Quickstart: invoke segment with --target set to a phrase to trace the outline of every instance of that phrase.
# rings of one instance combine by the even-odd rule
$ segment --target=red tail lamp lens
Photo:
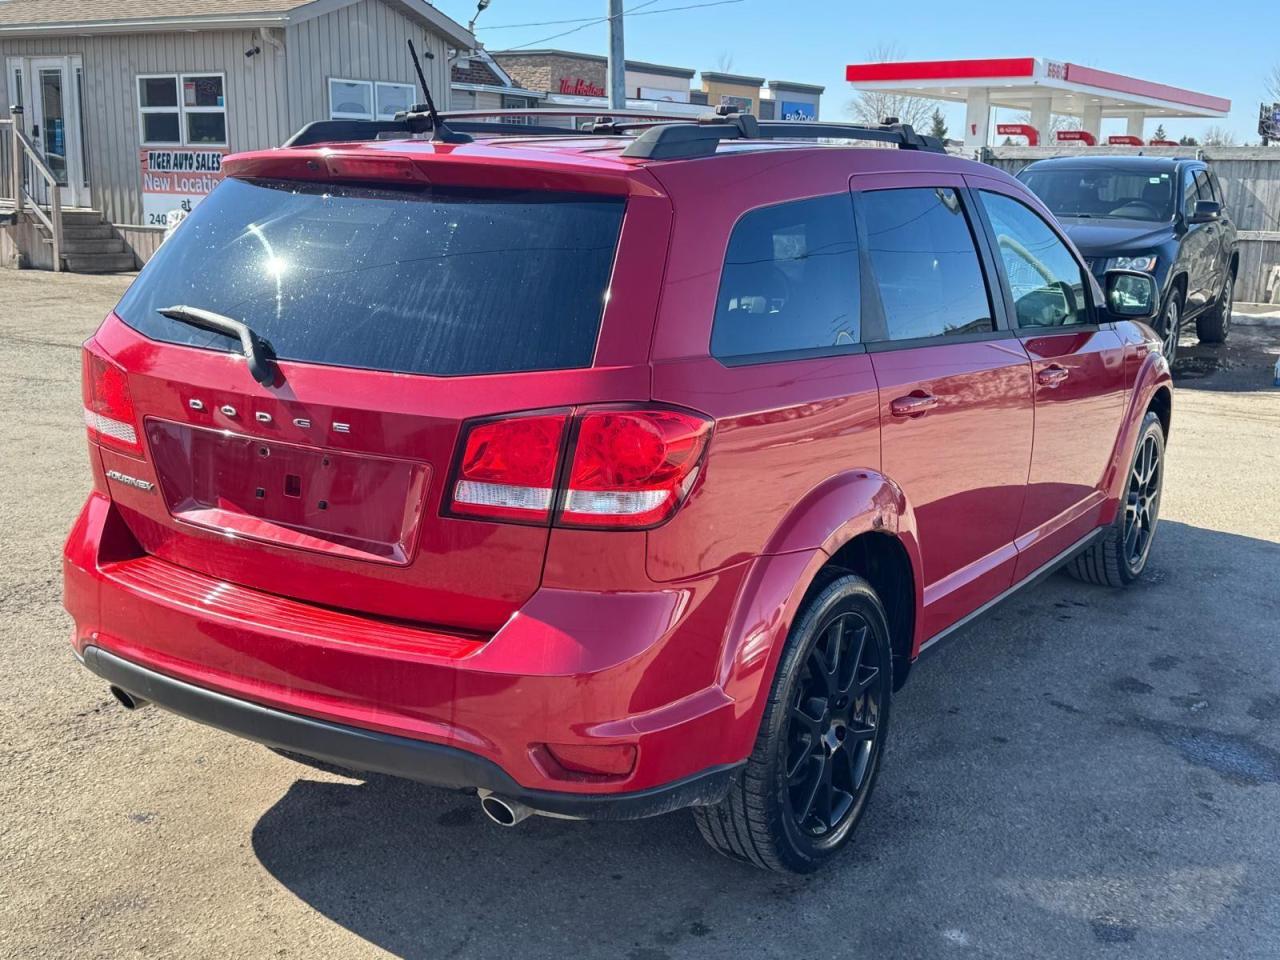
[[[590,412],[581,415],[563,508],[558,521],[571,525],[621,527],[646,527],[665,520],[678,508],[696,480],[698,465],[712,425],[708,420],[682,411],[660,410]]]
[[[129,390],[127,374],[123,369],[96,351],[91,340],[83,349],[82,360],[84,417],[90,437],[98,442],[135,454],[141,454],[142,448],[138,437],[136,414]]]
[[[567,418],[564,413],[511,418],[476,424],[467,434],[453,494],[454,512],[493,518],[544,521],[549,518],[555,492],[555,480]]]

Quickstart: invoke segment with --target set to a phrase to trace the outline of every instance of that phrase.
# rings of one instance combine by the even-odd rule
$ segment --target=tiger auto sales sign
[[[141,148],[140,155],[144,225],[162,227],[167,226],[171,214],[177,211],[187,214],[222,180],[222,160],[229,151],[225,148],[179,147],[171,148]]]

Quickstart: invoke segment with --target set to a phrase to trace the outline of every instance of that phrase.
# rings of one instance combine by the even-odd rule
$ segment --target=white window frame
[[[217,71],[195,71],[187,73],[155,73],[135,75],[135,99],[137,106],[140,144],[145,147],[163,147],[186,146],[198,148],[229,147],[227,120],[227,89],[225,73]],[[187,114],[211,113],[224,115],[224,137],[221,142],[213,143],[207,142],[191,143],[188,138]],[[186,106],[184,99],[184,85],[187,80],[206,77],[218,77],[221,83],[223,104],[219,106]],[[176,106],[143,107],[141,101],[141,81],[150,79],[172,80],[175,84]],[[151,141],[146,139],[144,118],[145,114],[176,114],[179,121],[179,139],[175,141]]]
[[[416,88],[413,84],[390,81],[376,81],[374,85],[374,93],[373,106],[376,119],[394,119],[394,114],[385,117],[378,114],[378,93],[380,88],[386,87],[407,88],[409,92],[408,102],[408,106],[412,107],[417,101],[416,92]]]
[[[416,101],[414,84],[395,81],[383,81],[361,80],[335,76],[327,77],[327,86],[329,102],[328,117],[334,120],[345,119],[362,120],[391,119],[395,115],[381,116],[378,112],[378,90],[382,87],[406,88],[410,91],[409,104],[413,105]],[[332,86],[334,82],[367,88],[369,93],[370,111],[366,113],[348,112],[339,112],[334,110],[334,101]]]
[[[329,107],[328,115],[330,119],[346,119],[369,120],[374,118],[373,110],[376,110],[375,90],[373,81],[352,79],[333,76],[328,78],[327,84]],[[340,112],[334,110],[333,82],[368,88],[368,100],[370,107],[370,113]]]

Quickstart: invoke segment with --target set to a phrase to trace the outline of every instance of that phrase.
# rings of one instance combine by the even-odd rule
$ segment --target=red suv
[[[642,126],[605,122],[589,133],[455,120],[449,141],[413,133],[413,122],[315,124],[284,148],[228,158],[223,182],[164,244],[84,348],[84,402],[95,485],[65,545],[65,596],[78,656],[129,708],[151,703],[301,757],[477,792],[491,818],[510,825],[532,813],[569,818],[635,818],[689,806],[714,848],[766,868],[811,871],[848,841],[871,792],[885,743],[891,700],[919,654],[1014,590],[1063,565],[1089,581],[1121,587],[1144,569],[1158,512],[1172,391],[1159,339],[1146,325],[1158,301],[1149,275],[1111,270],[1100,286],[1039,200],[1009,175],[946,153],[908,127],[765,123],[734,115]]]

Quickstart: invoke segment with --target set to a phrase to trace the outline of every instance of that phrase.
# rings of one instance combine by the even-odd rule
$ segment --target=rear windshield
[[[591,365],[624,207],[622,199],[537,192],[459,190],[397,191],[342,186],[228,179],[203,201],[151,259],[116,308],[128,325],[152,339],[219,350],[239,350],[238,341],[163,317],[156,311],[174,305],[200,307],[243,321],[270,342],[281,359],[409,373],[449,376],[582,367]]]

